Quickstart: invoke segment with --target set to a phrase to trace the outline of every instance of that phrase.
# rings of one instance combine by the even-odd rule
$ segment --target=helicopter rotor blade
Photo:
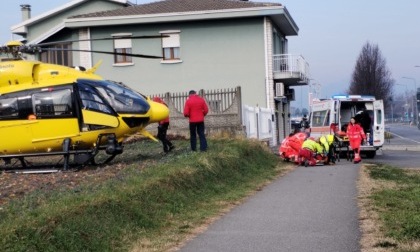
[[[147,39],[162,38],[169,37],[169,35],[145,35],[143,36],[118,36],[99,38],[86,39],[74,40],[58,41],[54,42],[50,42],[35,44],[31,46],[35,46],[42,47],[47,46],[61,44],[66,44],[74,42],[91,41],[109,40],[124,39]]]
[[[156,59],[160,59],[164,58],[162,56],[146,55],[141,54],[123,53],[113,52],[103,51],[89,50],[75,49],[71,49],[53,48],[40,48],[41,51],[72,51],[85,52],[100,53],[105,54],[116,55],[127,56],[145,58]]]

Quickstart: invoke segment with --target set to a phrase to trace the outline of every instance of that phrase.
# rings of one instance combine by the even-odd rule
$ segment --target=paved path
[[[343,159],[334,166],[299,167],[285,176],[278,179],[258,193],[250,198],[243,204],[237,207],[210,226],[207,231],[197,237],[184,246],[180,251],[189,252],[222,252],[272,251],[315,252],[360,251],[359,242],[361,234],[359,228],[356,185],[360,164],[356,165]],[[374,161],[389,163],[393,161],[405,167],[412,167],[420,148],[420,144],[407,138],[395,135],[392,140],[384,144],[383,151],[379,151],[377,158],[372,160],[364,159],[365,162]],[[277,153],[279,147],[273,147],[274,152]],[[416,130],[413,134],[418,134]]]
[[[358,219],[358,209],[356,199],[356,182],[360,165],[355,165],[347,161],[342,161],[334,166],[299,167],[285,176],[278,179],[258,193],[250,198],[243,204],[237,207],[210,226],[208,230],[191,241],[181,251],[185,252],[229,251],[253,252],[260,251],[291,251],[295,252],[304,251],[318,252],[360,251],[359,243],[360,235]]]

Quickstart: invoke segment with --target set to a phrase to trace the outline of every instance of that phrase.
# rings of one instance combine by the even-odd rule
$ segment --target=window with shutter
[[[114,58],[114,62],[115,64],[124,63],[132,63],[132,57],[123,54],[131,54],[132,52],[132,43],[131,34],[114,34],[112,35],[115,39],[114,40],[114,52],[116,53],[120,53],[119,55],[115,55]]]
[[[162,38],[163,62],[164,61],[180,62],[180,32],[181,31],[178,30],[174,31],[163,31],[159,32],[163,35],[167,36]]]

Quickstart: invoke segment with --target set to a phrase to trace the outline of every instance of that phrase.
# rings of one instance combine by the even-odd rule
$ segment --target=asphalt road
[[[401,146],[401,148],[406,147],[407,148],[415,147],[419,148],[420,146],[420,131],[417,127],[413,126],[410,126],[406,124],[389,124],[391,125],[386,125],[386,130],[392,134],[392,138],[388,141],[390,142],[385,142],[385,147],[390,145],[391,146]]]
[[[383,145],[382,151],[378,152],[376,157],[371,160],[367,160],[365,161],[376,163],[380,163],[387,164],[403,168],[420,168],[420,130],[413,126],[410,126],[406,124],[392,124],[386,126],[387,130],[392,133],[392,138]]]
[[[397,150],[387,149],[389,150],[384,150],[383,149],[382,154],[377,154],[377,156],[373,159],[366,159],[364,160],[365,162],[374,163],[386,164],[402,168],[413,168],[420,169],[420,154],[419,150]]]
[[[180,251],[206,252],[225,251],[233,252],[237,251],[246,252],[264,251],[289,252],[309,251],[313,252],[360,251],[359,243],[361,234],[359,228],[356,183],[360,166],[343,159],[334,166],[298,167],[292,172],[276,180],[272,183],[208,227],[206,231],[190,241]],[[402,167],[413,167],[420,168],[419,160],[420,142],[420,130],[406,125],[391,125],[388,129],[395,134],[391,141],[385,144],[383,150],[373,159],[364,159],[361,163],[385,163]]]
[[[207,231],[197,237],[187,244],[181,251],[208,252],[220,251],[239,252],[274,251],[278,252],[287,251],[311,251],[315,252],[360,251],[359,243],[360,235],[358,220],[358,211],[356,199],[356,182],[360,165],[356,165],[347,161],[342,161],[334,166],[298,167],[292,172],[274,182],[250,198],[243,204],[237,207],[209,227]]]

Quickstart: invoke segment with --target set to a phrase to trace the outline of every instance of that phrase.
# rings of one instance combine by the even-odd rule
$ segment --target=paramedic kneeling
[[[310,166],[314,166],[317,164],[317,160],[315,159],[315,155],[319,154],[322,155],[323,151],[323,149],[321,145],[316,141],[312,138],[307,138],[303,143],[298,155],[299,165],[302,165],[303,162],[306,168],[309,164]]]
[[[320,142],[320,143],[324,149],[324,154],[328,155],[327,156],[326,164],[335,164],[335,158],[333,154],[333,150],[334,146],[333,147],[334,141],[334,135],[330,134],[326,135],[322,135],[319,140]]]

